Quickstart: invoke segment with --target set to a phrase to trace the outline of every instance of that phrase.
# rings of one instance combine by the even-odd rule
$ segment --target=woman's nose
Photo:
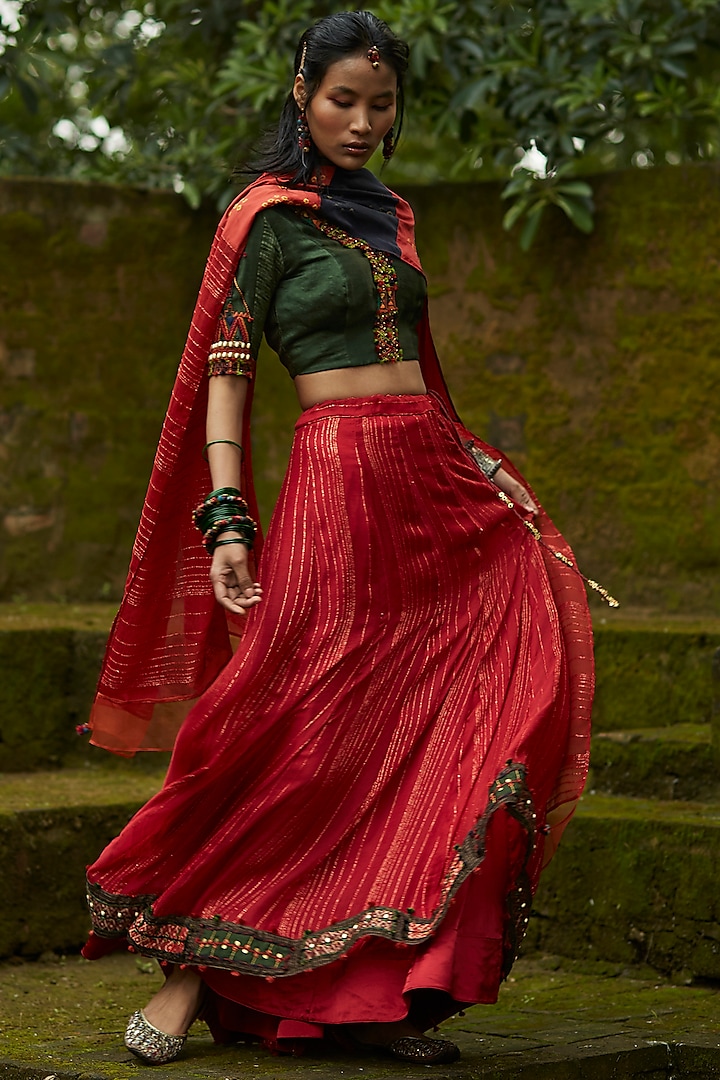
[[[354,133],[363,134],[369,132],[371,128],[369,117],[369,113],[365,110],[359,109],[354,111],[351,122],[351,129]]]

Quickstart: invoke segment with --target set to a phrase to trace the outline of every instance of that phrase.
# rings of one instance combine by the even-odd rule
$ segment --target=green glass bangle
[[[236,509],[225,506],[220,508],[215,508],[211,511],[206,513],[198,518],[197,523],[202,532],[206,532],[211,528],[222,522],[234,517],[245,518],[249,517],[245,507]]]
[[[247,504],[239,491],[233,488],[221,488],[207,496],[193,511],[192,517],[194,524],[204,532],[208,526],[203,527],[204,522],[218,519],[218,515],[225,515],[235,512],[245,513],[248,509]]]
[[[244,451],[242,446],[234,440],[226,439],[215,439],[217,440],[212,440],[205,444],[202,451],[203,458],[207,461],[208,457],[207,451],[210,446],[218,444],[225,444],[234,446],[239,450],[242,458],[244,457]]]
[[[213,552],[216,547],[232,544],[242,544],[252,549],[253,544],[251,540],[239,537],[234,537],[221,540],[217,540],[213,542],[212,547]]]
[[[243,497],[241,492],[238,488],[227,486],[229,487],[222,487],[211,492],[206,496],[204,502],[206,503],[215,497],[222,495],[229,495]]]

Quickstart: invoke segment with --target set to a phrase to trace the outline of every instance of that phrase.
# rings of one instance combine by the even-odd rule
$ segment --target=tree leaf
[[[34,88],[28,81],[16,74],[14,78],[14,83],[19,92],[26,109],[32,114],[36,114],[38,110],[39,102],[38,96]]]
[[[503,230],[510,231],[526,210],[527,204],[525,200],[519,200],[511,205],[505,214],[502,222]]]
[[[556,200],[557,205],[561,208],[569,219],[577,228],[586,233],[592,232],[594,228],[594,219],[592,213],[588,210],[586,206],[574,199],[560,196]]]
[[[557,185],[557,190],[566,195],[584,196],[589,198],[592,197],[593,191],[589,184],[582,181],[567,181]]]
[[[197,209],[200,205],[202,198],[199,188],[191,181],[185,180],[182,192],[183,196],[191,207],[193,209]]]
[[[519,243],[522,251],[527,252],[531,246],[536,236],[542,216],[545,207],[541,205],[538,211],[534,214],[528,216],[523,229],[520,235]]]

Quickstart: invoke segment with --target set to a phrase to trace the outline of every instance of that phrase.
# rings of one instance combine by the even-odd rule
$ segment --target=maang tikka
[[[374,69],[379,69],[380,55],[379,50],[376,45],[372,45],[368,50],[367,57]]]

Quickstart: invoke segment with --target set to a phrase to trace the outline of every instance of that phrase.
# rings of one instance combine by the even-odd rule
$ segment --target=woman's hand
[[[498,469],[493,478],[493,482],[507,495],[516,503],[534,516],[539,513],[539,509],[530,496],[526,489],[505,470],[501,468]]]
[[[219,603],[228,610],[237,614],[246,615],[248,610],[259,603],[262,598],[262,587],[250,577],[248,562],[250,552],[246,545],[238,543],[220,545],[214,552],[210,572],[210,576],[215,596]],[[220,535],[223,540],[232,538],[233,534],[224,532]]]

